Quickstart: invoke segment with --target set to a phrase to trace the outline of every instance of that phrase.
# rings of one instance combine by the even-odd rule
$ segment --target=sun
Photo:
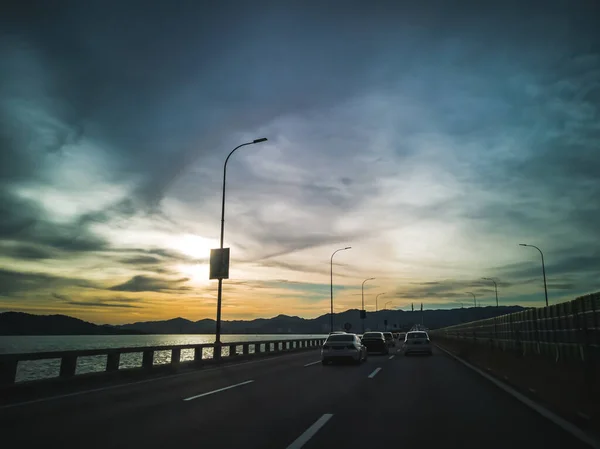
[[[213,239],[209,239],[196,235],[190,234],[186,234],[174,240],[171,246],[178,251],[195,259],[204,259],[208,260],[210,256],[210,250],[213,248],[219,248],[219,243]]]
[[[208,285],[212,282],[209,279],[209,266],[207,262],[202,264],[188,265],[178,265],[175,267],[181,274],[190,279],[191,282],[196,285]]]
[[[209,276],[209,264],[210,250],[219,246],[218,241],[212,239],[208,239],[194,234],[188,234],[174,238],[171,242],[169,246],[173,249],[196,260],[196,262],[178,264],[175,268],[186,277],[190,278],[193,284],[200,285],[205,285],[210,283]]]

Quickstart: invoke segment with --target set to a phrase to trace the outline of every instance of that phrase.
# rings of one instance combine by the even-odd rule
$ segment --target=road
[[[89,393],[0,408],[0,439],[2,446],[23,448],[58,447],[62,449],[190,447],[220,449],[376,448],[385,446],[402,447],[481,449],[556,448],[582,449],[588,447],[480,376],[436,349],[433,356],[369,356],[369,360],[361,365],[321,366],[317,350],[188,373]]]

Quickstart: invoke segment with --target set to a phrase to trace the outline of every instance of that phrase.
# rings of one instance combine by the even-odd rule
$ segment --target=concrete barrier
[[[8,387],[25,382],[17,382],[17,375],[19,363],[26,361],[45,360],[60,360],[58,379],[66,380],[89,376],[107,375],[127,371],[143,371],[152,372],[160,369],[199,366],[209,363],[225,363],[235,359],[259,357],[263,355],[274,355],[320,347],[324,343],[325,338],[265,341],[233,342],[219,345],[211,344],[200,344],[130,347],[67,351],[42,352],[0,355],[0,387]],[[105,370],[77,375],[77,362],[79,358],[90,356],[106,356]],[[142,353],[141,367],[135,368],[120,368],[121,354]],[[170,364],[155,364],[155,354],[159,351],[171,351]],[[192,360],[181,361],[182,350],[194,350]],[[55,381],[57,377],[28,381],[27,383],[41,383]],[[228,347],[227,354],[223,354],[223,347]]]

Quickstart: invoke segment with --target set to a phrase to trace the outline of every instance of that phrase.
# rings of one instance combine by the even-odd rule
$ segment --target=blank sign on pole
[[[230,248],[220,248],[216,249],[211,249],[210,260],[210,268],[209,279],[229,279],[229,273]]]

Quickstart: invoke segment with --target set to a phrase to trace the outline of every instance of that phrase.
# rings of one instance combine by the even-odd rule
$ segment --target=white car
[[[325,365],[334,361],[342,361],[346,360],[359,364],[367,360],[367,350],[356,334],[345,333],[341,334],[330,334],[323,346],[321,351],[322,357],[322,364]]]
[[[403,351],[404,355],[408,355],[410,353],[425,353],[432,356],[432,348],[431,343],[429,337],[427,333],[423,331],[411,331],[407,332],[403,346]]]

